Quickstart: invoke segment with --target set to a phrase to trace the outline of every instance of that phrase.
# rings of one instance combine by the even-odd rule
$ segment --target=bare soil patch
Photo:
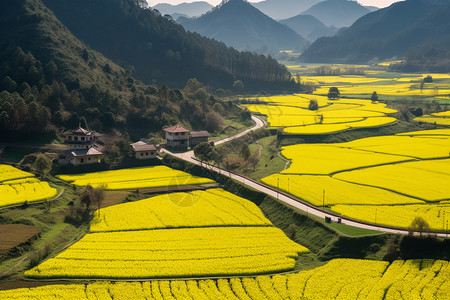
[[[9,224],[5,225],[0,225],[0,254],[5,254],[15,247],[25,243],[38,234],[41,230],[37,227],[18,224]]]

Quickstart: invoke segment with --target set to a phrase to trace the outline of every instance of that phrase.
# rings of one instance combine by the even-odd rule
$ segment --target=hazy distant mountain
[[[373,12],[378,10],[381,8],[374,6],[363,6],[366,8],[370,11]]]
[[[207,12],[213,8],[213,6],[207,2],[203,1],[197,1],[199,2],[185,3],[181,3],[177,5],[173,5],[166,3],[161,3],[154,6],[152,8],[157,10],[163,15],[167,14],[172,15],[175,20],[177,16],[173,14],[181,15],[185,15],[190,17],[199,16]]]
[[[422,53],[422,57],[436,57],[436,48],[431,45],[438,45],[444,59],[448,59],[447,53],[450,45],[450,24],[448,17],[450,13],[450,5],[447,0],[408,0],[395,3],[388,7],[366,15],[357,20],[352,26],[339,32],[335,37],[325,37],[317,40],[302,54],[301,58],[308,61],[323,62],[361,62],[376,58],[382,59],[405,55],[412,46]]]
[[[224,2],[211,11],[204,15],[181,23],[186,29],[223,42],[228,45],[240,50],[244,50],[255,51],[261,53],[267,53],[270,49],[271,51],[286,50],[297,50],[301,49],[307,45],[307,41],[287,26],[279,23],[267,16],[247,2],[243,0],[229,0],[228,2]]]
[[[259,9],[263,13],[276,20],[289,18],[293,16],[297,15],[313,6],[318,3],[325,0],[266,0],[256,3],[252,3],[252,5]]]
[[[288,26],[298,33],[300,35],[304,37],[311,42],[315,41],[317,38],[325,36],[333,36],[337,33],[337,29],[333,27],[328,27],[321,22],[321,21],[314,17],[310,15],[305,15],[301,14],[284,20],[280,20],[279,22]]]
[[[311,15],[315,17],[328,26],[333,26],[339,28],[343,27],[347,27],[353,24],[356,20],[370,12],[370,10],[356,2],[347,0],[326,0],[315,5],[302,13],[306,15]]]

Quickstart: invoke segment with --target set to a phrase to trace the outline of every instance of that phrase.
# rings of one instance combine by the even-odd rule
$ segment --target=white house
[[[94,148],[89,148],[87,149],[73,149],[64,151],[64,155],[66,160],[67,161],[71,164],[76,166],[89,164],[100,163],[103,153],[98,150]]]
[[[157,150],[156,146],[152,144],[148,144],[142,141],[140,141],[130,145],[135,153],[135,158],[138,159],[144,160],[145,159],[149,159],[156,158],[157,156]]]
[[[191,132],[180,125],[176,125],[171,127],[163,129],[165,131],[166,135],[166,143],[168,147],[177,148],[187,149],[188,148],[189,140],[189,132]]]

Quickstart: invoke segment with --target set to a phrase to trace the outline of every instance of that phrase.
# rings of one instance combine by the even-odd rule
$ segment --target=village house
[[[193,148],[199,144],[204,142],[208,142],[210,135],[207,131],[191,131],[190,134],[189,144],[191,148]]]
[[[129,145],[132,147],[132,148],[135,154],[135,158],[140,160],[156,158],[157,156],[157,150],[156,146],[152,144],[148,144],[142,141],[140,141]]]
[[[64,144],[70,149],[63,151],[58,161],[61,165],[71,164],[75,166],[89,164],[100,163],[103,155],[101,151],[101,147],[96,143],[98,139],[101,135],[93,131],[86,130],[80,126],[76,129],[64,132],[65,138]]]
[[[191,132],[180,125],[176,125],[171,127],[163,129],[165,131],[166,135],[166,142],[167,146],[173,148],[186,149],[188,148],[189,140],[189,132]]]
[[[73,149],[67,150],[63,152],[64,154],[65,160],[69,163],[76,166],[89,164],[100,163],[103,153],[98,150],[94,148],[90,148],[88,149]]]
[[[65,139],[64,143],[71,149],[86,149],[91,148],[99,136],[98,134],[93,131],[89,131],[80,127],[77,128],[77,129],[65,132],[64,135],[65,135]]]

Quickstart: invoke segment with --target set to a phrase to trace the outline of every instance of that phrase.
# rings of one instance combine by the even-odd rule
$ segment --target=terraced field
[[[395,123],[397,120],[391,117],[387,117],[386,114],[396,113],[395,110],[387,108],[385,104],[377,103],[373,103],[369,100],[357,99],[351,99],[329,100],[326,96],[303,94],[297,94],[289,96],[283,96],[263,97],[254,100],[255,104],[248,104],[244,105],[251,111],[266,116],[271,128],[283,128],[286,134],[314,135],[327,134],[358,128],[370,128],[384,126]],[[314,111],[308,109],[311,100],[317,101],[319,109]]]
[[[207,191],[198,191],[191,193],[180,193],[158,196],[144,200],[110,207],[96,212],[96,216],[91,223],[92,232],[55,257],[26,272],[25,277],[39,279],[64,278],[128,279],[169,278],[265,274],[293,270],[298,254],[308,252],[308,249],[288,239],[282,231],[271,224],[253,203],[219,189]]]
[[[5,299],[112,299],[375,299],[419,299],[442,300],[447,299],[450,292],[450,263],[445,261],[423,260],[396,261],[391,264],[386,262],[345,259],[336,259],[319,268],[301,272],[283,275],[207,280],[171,280],[136,282],[109,282],[105,281],[86,284],[52,285],[42,287],[0,291],[0,298]]]
[[[438,130],[405,133],[393,136],[367,138],[346,143],[332,144],[309,144],[284,147],[282,153],[286,157],[292,160],[291,166],[279,174],[275,174],[262,179],[262,181],[296,196],[317,206],[327,206],[337,213],[359,220],[390,226],[408,228],[415,217],[422,216],[434,230],[444,231],[445,218],[450,212],[450,160],[449,156],[450,142],[450,130]]]
[[[62,180],[67,181],[77,186],[85,186],[90,185],[94,187],[105,185],[107,190],[130,190],[144,188],[165,187],[169,186],[192,185],[215,183],[214,181],[206,178],[197,177],[187,173],[169,168],[165,166],[155,166],[153,167],[144,167],[107,171],[73,175],[57,175],[56,177]]]
[[[39,179],[35,178],[33,174],[23,171],[8,165],[0,165],[0,207],[21,204],[26,201],[31,202],[49,199],[57,195],[57,191],[55,188],[51,188],[47,182],[40,181]]]

